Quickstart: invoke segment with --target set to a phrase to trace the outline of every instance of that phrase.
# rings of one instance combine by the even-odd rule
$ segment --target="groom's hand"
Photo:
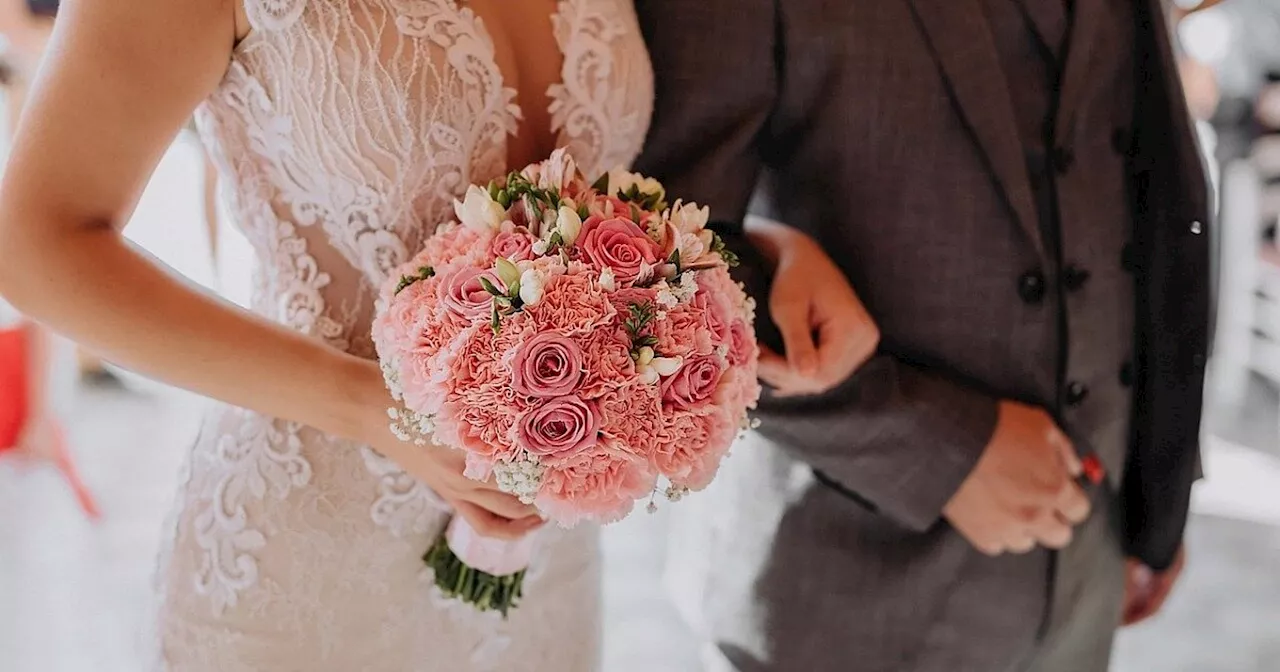
[[[757,220],[751,226],[752,237],[776,263],[769,299],[769,311],[783,338],[785,357],[762,347],[759,376],[773,388],[777,396],[810,395],[826,392],[848,378],[875,353],[880,337],[879,329],[841,271],[813,239],[785,225]]]
[[[1160,610],[1178,579],[1185,564],[1185,547],[1179,549],[1173,564],[1167,570],[1155,572],[1140,561],[1132,558],[1127,561],[1125,597],[1122,620],[1124,626],[1135,625],[1153,616]]]
[[[1005,400],[1000,406],[997,428],[985,451],[970,474],[943,510],[944,515],[955,529],[980,551],[993,556],[1006,552],[1025,553],[1040,545],[1051,548],[1063,548],[1071,542],[1073,526],[1085,520],[1090,512],[1090,502],[1074,479],[1084,470],[1070,442],[1044,410]]]

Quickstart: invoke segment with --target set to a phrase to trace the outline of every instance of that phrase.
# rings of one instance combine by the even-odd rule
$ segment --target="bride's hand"
[[[481,482],[464,476],[465,458],[462,451],[433,445],[421,446],[395,438],[390,429],[386,409],[393,403],[382,384],[382,377],[376,363],[360,363],[367,373],[361,377],[369,381],[364,394],[365,419],[362,434],[371,447],[395,462],[407,473],[423,482],[454,508],[455,512],[483,536],[502,539],[517,539],[545,523],[534,507],[521,503],[518,498],[500,491],[492,480]]]
[[[784,340],[785,357],[762,347],[759,370],[760,378],[774,388],[777,396],[810,395],[826,392],[847,379],[875,353],[880,341],[879,329],[841,271],[812,238],[788,226],[760,218],[749,217],[747,229],[751,239],[775,265],[769,300],[770,313]]]

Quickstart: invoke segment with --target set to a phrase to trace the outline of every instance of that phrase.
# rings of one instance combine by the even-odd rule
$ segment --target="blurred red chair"
[[[30,331],[22,325],[15,328],[0,328],[0,457],[11,456],[19,451],[18,443],[28,421],[28,388],[29,345]],[[63,475],[84,512],[91,519],[97,520],[101,516],[96,502],[79,476],[60,428],[54,427],[49,438],[50,445],[41,447],[41,451]]]

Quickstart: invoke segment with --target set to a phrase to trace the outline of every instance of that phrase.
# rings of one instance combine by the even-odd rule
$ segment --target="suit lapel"
[[[913,6],[915,17],[932,48],[932,53],[948,85],[948,89],[962,117],[980,146],[1018,222],[1042,256],[1046,253],[1039,226],[1022,144],[1019,137],[1013,105],[994,42],[986,21],[983,8],[978,0],[909,0]]]
[[[1080,102],[1081,91],[1088,82],[1095,61],[1093,45],[1098,36],[1103,7],[1099,4],[1104,0],[1075,0],[1074,18],[1066,51],[1066,62],[1060,86],[1058,115],[1055,124],[1055,136],[1063,141],[1069,142],[1075,122],[1074,118]]]
[[[1068,19],[1064,0],[1006,0],[1014,3],[1032,25],[1045,51],[1051,55],[1051,61],[1056,64],[1060,61],[1066,47]]]

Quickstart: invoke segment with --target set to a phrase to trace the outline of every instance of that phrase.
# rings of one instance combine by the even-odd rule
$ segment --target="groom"
[[[851,378],[817,394],[776,396],[762,402],[760,433],[736,448],[713,488],[689,503],[709,508],[694,532],[672,544],[686,555],[674,565],[689,616],[707,639],[711,671],[1084,672],[1107,669],[1114,630],[1156,611],[1178,573],[1191,484],[1198,474],[1198,434],[1207,337],[1209,200],[1158,0],[637,0],[656,73],[656,113],[639,170],[663,180],[673,195],[711,205],[715,218],[739,222],[748,210],[788,225],[748,224],[747,235],[757,242],[789,237],[796,245],[765,245],[759,263],[776,265],[772,310],[784,339],[761,338],[796,364],[812,329],[819,359],[852,335],[827,329],[829,288],[851,282],[883,333],[878,353]],[[790,393],[831,371],[772,371],[772,381]],[[1095,486],[1082,477],[1077,455],[1098,459],[1106,473]],[[801,311],[775,291],[780,283],[809,290]]]

